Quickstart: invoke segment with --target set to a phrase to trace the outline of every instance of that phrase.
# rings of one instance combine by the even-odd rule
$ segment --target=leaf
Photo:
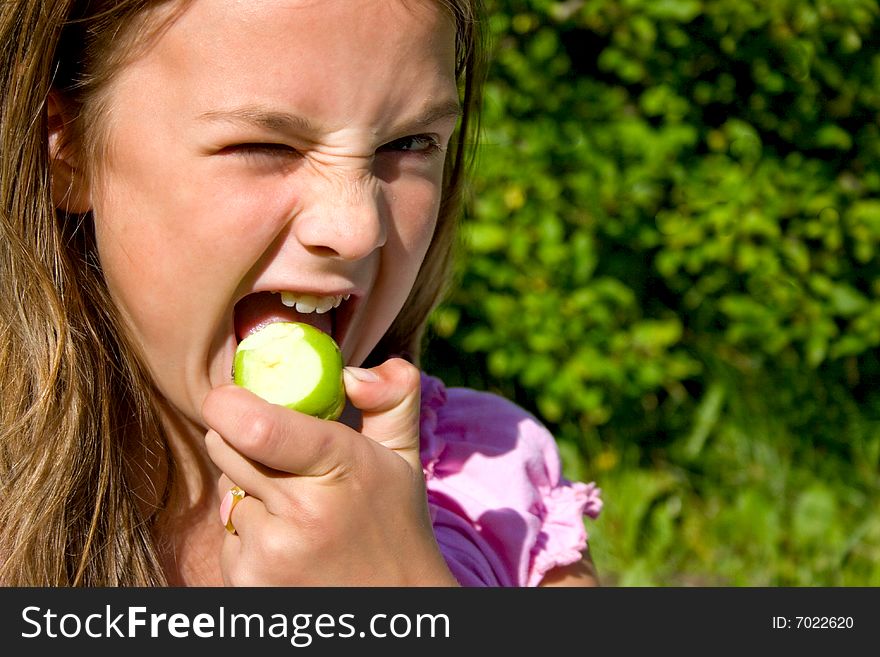
[[[795,502],[792,517],[792,539],[801,546],[818,545],[824,541],[830,528],[834,523],[839,508],[834,493],[821,483],[815,483],[799,494]]]
[[[671,19],[683,23],[687,23],[694,19],[700,12],[702,8],[702,3],[698,0],[653,0],[644,4],[644,8],[648,14],[660,19]]]
[[[718,422],[726,395],[725,386],[719,382],[713,382],[708,389],[696,410],[693,427],[685,442],[684,454],[685,458],[692,461],[699,455],[702,450],[707,438]]]

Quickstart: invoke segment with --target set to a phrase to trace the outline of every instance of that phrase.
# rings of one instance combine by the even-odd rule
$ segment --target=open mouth
[[[349,300],[351,294],[321,296],[289,291],[264,292],[251,293],[236,303],[234,313],[234,324],[237,343],[256,330],[274,322],[289,321],[301,322],[312,326],[331,336],[340,345],[344,336],[345,318],[349,316],[354,300]]]

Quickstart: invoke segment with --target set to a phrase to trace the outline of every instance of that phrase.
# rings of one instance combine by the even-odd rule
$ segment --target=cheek
[[[402,182],[398,187],[392,186],[390,198],[394,228],[393,233],[398,236],[401,246],[408,257],[416,261],[416,267],[420,264],[434,234],[440,205],[440,185],[438,181],[423,179]]]
[[[289,212],[273,184],[242,180],[199,160],[190,161],[183,157],[172,158],[159,154],[155,156],[134,150],[135,154],[113,167],[101,181],[95,205],[96,229],[101,250],[134,275],[147,275],[151,278],[198,281],[215,275],[217,270],[232,273],[236,262],[252,259],[254,253],[264,249],[277,231],[277,217],[287,216]]]
[[[150,194],[146,189],[138,189],[136,193],[126,195],[126,204],[111,201],[95,203],[95,228],[101,262],[109,285],[128,302],[131,295],[138,296],[138,304],[146,308],[159,307],[164,303],[174,307],[179,298],[177,293],[186,281],[195,284],[211,273],[210,261],[206,256],[212,252],[219,256],[223,256],[221,246],[211,234],[209,222],[200,213],[199,205],[188,199],[168,195]],[[115,185],[114,190],[124,189],[124,185]]]
[[[189,341],[203,340],[205,334],[225,331],[226,311],[242,280],[271,242],[287,209],[278,206],[278,195],[256,184],[247,188],[218,176],[201,175],[197,170],[187,178],[187,185],[170,184],[176,178],[173,171],[154,168],[152,184],[144,184],[145,178],[133,167],[131,171],[115,170],[104,186],[113,192],[99,195],[94,204],[95,229],[101,263],[110,292],[131,323],[130,327],[151,356],[175,363]]]

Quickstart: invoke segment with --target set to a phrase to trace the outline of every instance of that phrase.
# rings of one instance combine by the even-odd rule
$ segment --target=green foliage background
[[[880,6],[873,0],[488,0],[492,58],[473,199],[465,219],[456,290],[433,316],[424,366],[454,384],[495,390],[535,412],[557,435],[567,476],[600,484],[607,504],[599,521],[588,523],[593,556],[605,585],[880,585],[880,300]]]

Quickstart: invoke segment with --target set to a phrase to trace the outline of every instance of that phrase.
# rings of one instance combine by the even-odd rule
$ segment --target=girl
[[[519,408],[486,393],[447,389],[395,354],[416,353],[423,325],[444,287],[478,90],[481,58],[477,0],[17,0],[0,4],[3,51],[0,111],[2,222],[0,461],[0,582],[9,585],[519,585],[595,583],[582,520],[601,506],[596,487],[563,480],[552,437]],[[275,320],[303,320],[331,334],[343,349],[349,407],[341,422],[319,420],[263,401],[230,382],[235,345],[254,328]]]

